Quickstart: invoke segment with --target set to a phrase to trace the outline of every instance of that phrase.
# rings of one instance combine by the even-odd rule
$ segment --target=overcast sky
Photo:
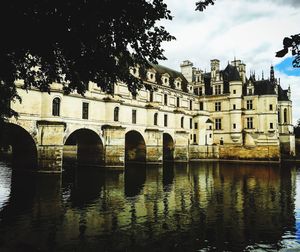
[[[168,42],[164,43],[165,55],[168,59],[167,61],[160,61],[161,64],[177,70],[181,70],[179,66],[182,61],[188,59],[193,62],[195,67],[209,71],[210,69],[210,59],[216,58],[220,60],[221,68],[225,68],[228,62],[235,58],[243,60],[247,67],[247,74],[255,70],[257,76],[261,76],[263,70],[265,79],[269,77],[269,70],[272,63],[275,67],[275,75],[281,78],[281,84],[284,89],[291,85],[294,111],[294,122],[300,118],[300,69],[293,69],[290,63],[289,55],[284,58],[276,58],[274,54],[282,48],[282,41],[284,37],[300,33],[300,0],[216,0],[215,6],[210,6],[203,12],[195,12],[195,0],[165,0],[174,18],[172,21],[164,21],[162,23],[170,33],[176,37],[176,41]]]

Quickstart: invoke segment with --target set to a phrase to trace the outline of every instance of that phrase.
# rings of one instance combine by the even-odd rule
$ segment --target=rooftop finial
[[[262,80],[264,80],[264,73],[262,69]]]

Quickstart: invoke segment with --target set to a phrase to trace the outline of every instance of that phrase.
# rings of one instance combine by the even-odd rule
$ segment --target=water
[[[10,163],[0,162],[0,251],[280,251],[300,251],[300,170],[295,166],[291,166],[210,163],[172,164],[161,166],[128,166],[125,172],[101,171],[84,167],[70,169],[61,175],[48,175],[12,172]]]

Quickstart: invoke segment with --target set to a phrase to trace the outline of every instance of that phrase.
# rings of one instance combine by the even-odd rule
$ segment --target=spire
[[[271,65],[270,70],[270,81],[273,82],[275,81],[274,69],[273,65]]]
[[[264,80],[264,73],[262,69],[262,80]]]

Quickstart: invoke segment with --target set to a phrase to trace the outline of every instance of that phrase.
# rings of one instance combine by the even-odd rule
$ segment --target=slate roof
[[[275,90],[275,86],[276,84],[271,82],[270,80],[258,80],[260,81],[256,81],[252,84],[254,84],[254,95],[271,95],[276,94]]]
[[[167,67],[157,64],[155,64],[149,63],[154,70],[161,75],[168,73],[174,80],[179,77],[182,79],[182,86],[181,86],[183,91],[186,92],[187,92],[187,86],[188,82],[181,72],[176,71]]]
[[[289,90],[283,90],[279,84],[278,89],[278,100],[281,101],[289,101],[288,94],[287,95],[288,91]]]

